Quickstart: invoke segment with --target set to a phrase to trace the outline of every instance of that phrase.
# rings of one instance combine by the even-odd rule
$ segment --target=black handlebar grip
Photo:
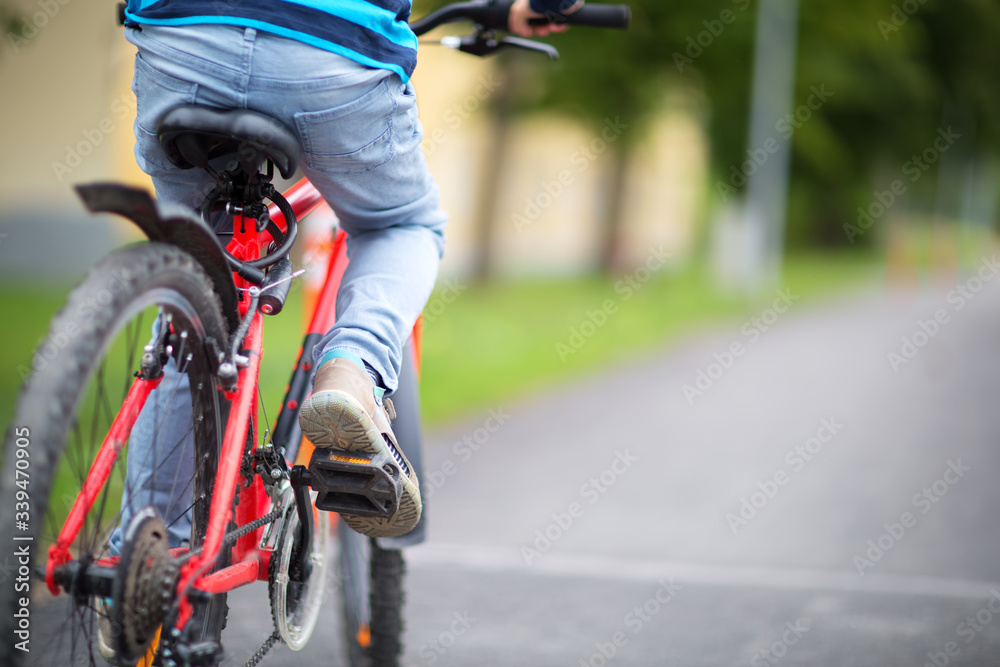
[[[593,4],[584,4],[579,10],[567,15],[553,13],[543,18],[534,18],[529,20],[530,25],[558,24],[623,29],[628,27],[631,17],[631,11],[628,5]]]
[[[440,25],[462,20],[470,20],[486,29],[507,30],[509,13],[514,0],[472,0],[450,4],[410,24],[411,28],[417,36],[422,35]],[[626,5],[584,4],[580,9],[568,15],[553,12],[543,17],[530,19],[528,24],[535,25],[560,24],[612,28],[626,28],[629,24],[631,16],[630,8]]]

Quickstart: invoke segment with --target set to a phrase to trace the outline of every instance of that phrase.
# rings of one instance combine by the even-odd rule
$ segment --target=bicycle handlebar
[[[529,20],[529,25],[543,25],[547,23],[619,29],[624,29],[628,27],[631,19],[631,11],[629,5],[591,4],[584,4],[580,9],[569,15],[553,14],[549,17],[535,18]]]
[[[467,2],[461,2],[448,5],[410,24],[411,28],[416,35],[420,36],[443,24],[467,20],[477,23],[487,29],[500,30],[507,30],[509,11],[515,0],[474,0]],[[530,25],[542,25],[548,23],[610,28],[627,28],[632,13],[628,5],[584,4],[580,9],[569,15],[555,14],[529,20]]]

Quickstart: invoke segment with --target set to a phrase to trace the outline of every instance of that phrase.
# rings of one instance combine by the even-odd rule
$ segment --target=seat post
[[[274,197],[279,196],[271,183],[274,173],[273,162],[266,160],[267,169],[263,172],[247,173],[245,163],[233,169],[219,172],[209,170],[216,182],[216,186],[206,197],[200,208],[202,218],[209,222],[212,212],[223,206],[228,215],[254,218],[257,222],[257,232],[264,231],[270,221],[265,199],[275,201]]]

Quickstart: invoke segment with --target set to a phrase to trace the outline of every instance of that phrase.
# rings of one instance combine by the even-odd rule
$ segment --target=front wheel
[[[94,501],[68,548],[68,562],[58,568],[62,591],[54,598],[40,579],[2,581],[0,588],[0,665],[15,667],[26,665],[102,665],[106,659],[118,664],[153,655],[159,625],[174,595],[169,582],[170,563],[157,567],[158,580],[151,580],[149,562],[178,557],[202,544],[207,525],[226,412],[225,401],[216,384],[211,350],[227,341],[227,326],[209,281],[192,257],[174,247],[147,243],[120,249],[98,264],[70,296],[35,355],[32,375],[20,396],[16,416],[6,439],[0,490],[0,500],[24,512],[0,512],[0,540],[22,546],[30,566],[45,568],[52,548],[85,485],[95,490]],[[156,389],[129,410],[121,408],[142,369],[163,375]],[[225,596],[218,596],[200,616],[202,636],[217,638],[225,619]],[[136,421],[120,440],[108,437],[118,417]],[[111,453],[109,475],[100,475],[92,470],[100,452]],[[20,646],[10,640],[23,625],[29,625],[28,643]],[[127,567],[141,552],[145,567]],[[30,614],[27,624],[18,620],[18,614]]]

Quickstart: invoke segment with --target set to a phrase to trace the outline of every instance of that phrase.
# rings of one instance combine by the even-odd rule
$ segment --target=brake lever
[[[509,46],[547,55],[549,59],[554,61],[559,59],[559,53],[557,49],[550,44],[522,38],[508,36],[501,39],[501,47],[505,46]]]
[[[456,36],[444,37],[440,42],[443,46],[481,57],[491,55],[504,48],[517,48],[546,55],[552,60],[558,60],[559,54],[556,48],[548,44],[527,39],[509,36],[498,38],[495,31],[479,29],[473,34],[460,37]]]

